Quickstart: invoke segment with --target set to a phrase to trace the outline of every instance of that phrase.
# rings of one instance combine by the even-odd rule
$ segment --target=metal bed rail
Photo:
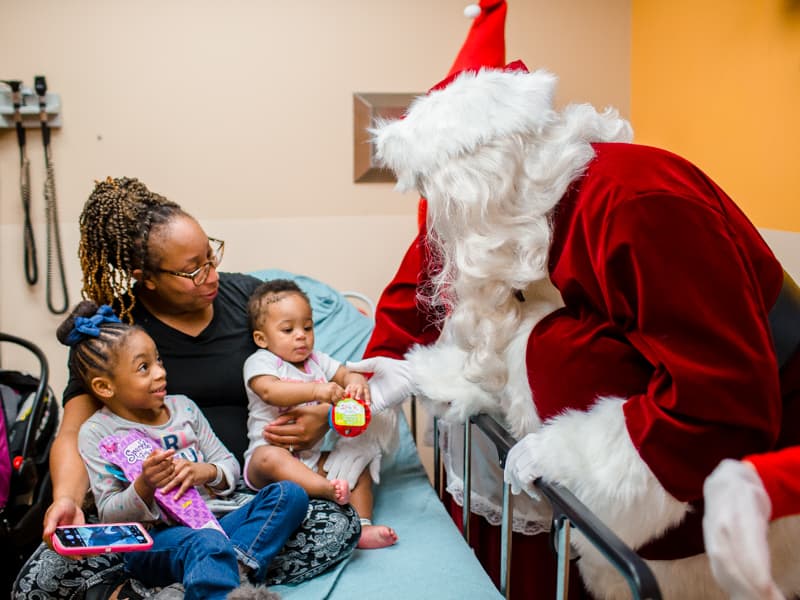
[[[551,532],[558,561],[556,598],[563,600],[567,598],[569,579],[570,547],[570,532],[573,527],[582,533],[624,577],[635,600],[661,600],[661,593],[653,573],[641,557],[625,544],[580,501],[569,490],[558,484],[538,478],[533,484],[552,505],[553,515]],[[510,449],[516,442],[500,424],[488,415],[482,414],[472,417],[464,426],[464,498],[462,530],[465,538],[469,543],[469,526],[471,483],[471,437],[473,425],[479,428],[496,446],[501,468],[505,467],[506,458]],[[503,519],[501,524],[500,591],[506,598],[510,598],[511,526],[513,514],[510,485],[504,483],[502,498]],[[441,496],[442,492],[441,463],[438,434],[438,423],[434,418],[434,487]]]

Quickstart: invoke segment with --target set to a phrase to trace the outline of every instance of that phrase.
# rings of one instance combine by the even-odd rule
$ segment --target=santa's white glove
[[[371,403],[370,407],[373,412],[378,412],[399,404],[412,395],[414,389],[410,371],[407,361],[385,357],[374,357],[355,362],[346,362],[347,368],[353,371],[364,373],[374,373],[369,380],[369,386],[371,398]]]
[[[736,460],[724,459],[704,482],[705,510],[703,520],[703,531],[706,551],[710,560],[712,571],[717,581],[733,600],[775,600],[784,598],[771,577],[767,532],[771,509],[771,503],[758,474],[752,466]]]
[[[360,474],[368,467],[373,482],[380,483],[380,469],[382,454],[378,442],[363,435],[352,438],[341,437],[327,458],[324,467],[327,471],[328,480],[339,479],[347,480],[351,488],[355,487]]]
[[[504,481],[511,485],[512,494],[519,494],[523,489],[534,499],[540,498],[534,491],[533,481],[541,475],[537,468],[538,446],[540,439],[534,432],[526,436],[512,447],[507,455],[504,473]]]

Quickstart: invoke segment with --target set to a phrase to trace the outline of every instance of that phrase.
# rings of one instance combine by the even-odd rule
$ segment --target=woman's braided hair
[[[81,238],[79,248],[79,255],[83,277],[82,297],[98,304],[107,304],[115,307],[121,319],[132,322],[131,312],[135,304],[135,296],[128,293],[134,283],[133,270],[141,269],[146,273],[158,267],[155,257],[148,255],[148,240],[153,229],[169,222],[173,217],[186,214],[179,205],[152,191],[135,178],[110,178],[97,182],[83,209],[80,219]]]

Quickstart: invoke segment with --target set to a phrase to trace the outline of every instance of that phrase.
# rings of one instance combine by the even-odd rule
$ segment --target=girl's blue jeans
[[[289,537],[306,517],[309,497],[300,486],[292,482],[284,481],[263,487],[248,504],[222,517],[220,524],[229,537],[214,529],[193,529],[183,526],[170,526],[150,531],[154,544],[149,551],[125,553],[125,567],[136,577],[149,586],[161,586],[176,582],[183,582],[186,600],[215,599],[223,600],[230,591],[238,587],[240,582],[237,560],[252,569],[252,579],[258,583],[264,580],[270,563]]]

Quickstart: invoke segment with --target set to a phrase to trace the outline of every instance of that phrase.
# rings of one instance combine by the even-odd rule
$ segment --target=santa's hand
[[[379,478],[381,455],[381,451],[377,442],[368,438],[359,436],[354,438],[340,438],[326,460],[324,466],[329,480],[340,479],[347,480],[351,488],[355,488],[356,484],[361,473],[369,466],[371,475],[374,482],[379,483]]]
[[[504,481],[511,485],[512,494],[518,494],[524,489],[533,499],[538,499],[538,495],[534,491],[533,481],[541,475],[537,467],[539,436],[532,432],[515,444],[510,450],[507,456],[504,472]]]
[[[408,363],[404,360],[381,357],[374,357],[355,362],[346,363],[347,368],[353,371],[364,373],[374,373],[369,380],[369,386],[371,398],[371,409],[374,413],[399,404],[412,395],[414,388]]]
[[[703,520],[703,530],[705,546],[715,578],[733,600],[763,600],[782,599],[783,596],[771,578],[769,550],[767,540],[767,529],[772,506],[758,474],[749,463],[726,459],[721,462],[704,483],[705,510]]]

